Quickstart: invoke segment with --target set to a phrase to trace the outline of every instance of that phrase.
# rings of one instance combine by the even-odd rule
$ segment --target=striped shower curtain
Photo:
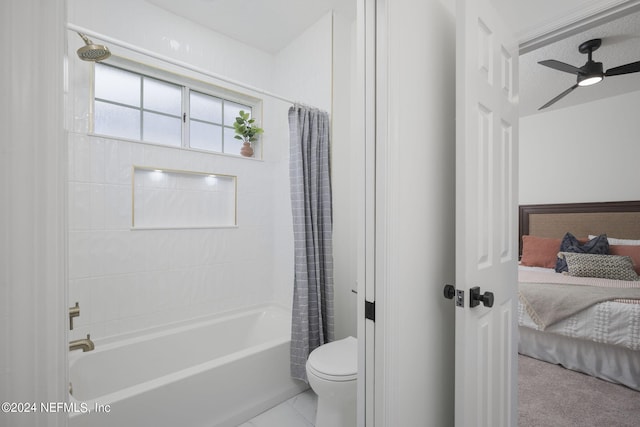
[[[292,319],[292,336],[290,352],[291,377],[307,382],[305,366],[309,353],[319,346],[333,340],[334,328],[332,236],[332,204],[330,174],[329,122],[328,113],[319,110],[299,105],[289,108],[290,146],[290,181],[294,236],[295,260],[294,287]]]

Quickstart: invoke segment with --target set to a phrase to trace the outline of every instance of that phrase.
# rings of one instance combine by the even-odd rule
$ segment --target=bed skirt
[[[551,333],[534,330],[530,328],[520,326],[519,331],[520,338],[518,348],[519,353],[528,356],[555,364],[559,364],[569,369],[585,373],[611,382],[621,384],[640,392],[640,352],[617,346],[608,345],[591,341],[566,337]]]

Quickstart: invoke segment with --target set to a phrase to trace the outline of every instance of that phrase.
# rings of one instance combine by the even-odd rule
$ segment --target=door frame
[[[3,204],[0,220],[4,233],[2,237],[3,251],[1,295],[5,297],[3,315],[3,354],[0,358],[0,394],[9,402],[65,402],[68,397],[68,345],[66,312],[67,308],[67,141],[64,123],[64,92],[66,43],[66,0],[41,1],[26,0],[2,3],[0,17],[8,42],[2,44],[2,55],[9,68],[2,82],[8,108],[2,116],[3,141],[0,162],[4,179],[0,188]],[[1,415],[17,425],[65,426],[68,414],[62,412],[53,414],[36,411],[31,414],[14,413]],[[48,49],[41,49],[44,39]],[[17,43],[21,43],[21,49],[14,49]]]
[[[357,93],[357,99],[362,111],[360,132],[365,136],[361,139],[363,156],[359,168],[363,173],[359,183],[360,191],[358,232],[357,301],[358,368],[357,405],[357,427],[375,426],[376,413],[375,408],[379,407],[375,391],[375,385],[378,373],[375,368],[376,357],[379,351],[376,347],[376,322],[366,318],[366,300],[375,303],[376,299],[375,289],[375,217],[376,213],[375,200],[376,182],[375,150],[376,144],[376,65],[376,0],[357,0],[356,35],[357,52],[356,67],[356,75],[360,77]]]
[[[367,418],[367,426],[415,425],[448,425],[447,419],[453,416],[453,383],[445,380],[453,365],[453,335],[447,331],[446,323],[453,320],[453,311],[445,312],[441,289],[443,282],[454,279],[453,262],[454,245],[450,235],[442,237],[442,230],[454,230],[453,218],[449,213],[454,206],[453,192],[454,186],[455,140],[453,119],[455,111],[455,81],[453,73],[437,74],[446,80],[445,89],[440,81],[423,79],[429,70],[424,62],[414,67],[404,61],[414,57],[415,49],[427,35],[428,47],[441,52],[450,65],[454,64],[455,23],[439,0],[418,3],[407,0],[366,0],[374,8],[375,56],[368,64],[373,66],[375,79],[374,94],[365,98],[374,105],[367,116],[367,128],[374,119],[374,134],[367,137],[367,149],[374,151],[373,175],[366,178],[376,200],[367,203],[368,215],[374,222],[367,235],[367,241],[372,243],[374,274],[370,279],[374,285],[375,304],[374,387],[366,389],[375,404],[373,421]],[[408,139],[402,125],[406,111],[416,106],[427,113],[434,112],[444,119],[419,136]],[[420,231],[431,230],[441,235],[434,245],[427,248],[425,242],[412,242],[414,231]],[[407,93],[407,89],[419,91],[410,101],[411,107],[399,104]],[[409,190],[417,183],[416,190],[427,189],[425,199],[415,199]],[[426,155],[431,147],[446,157],[445,161]],[[438,324],[423,322],[430,312],[435,314]],[[424,354],[432,344],[441,350],[434,355]],[[404,45],[417,28],[418,34],[408,46]],[[411,334],[421,334],[412,344]],[[436,265],[428,275],[419,274]],[[426,102],[422,94],[434,94]],[[420,201],[414,210],[411,205],[414,200]],[[414,243],[421,248],[415,250],[410,246]],[[433,205],[423,201],[429,196]],[[404,160],[412,162],[405,169]],[[410,88],[404,81],[414,82]],[[422,119],[412,115],[411,120]],[[410,326],[408,320],[416,318]],[[446,187],[452,191],[440,191]]]

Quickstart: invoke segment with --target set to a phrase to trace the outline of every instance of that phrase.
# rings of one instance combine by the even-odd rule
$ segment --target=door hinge
[[[374,302],[366,301],[365,299],[365,318],[371,320],[375,322],[375,300]]]

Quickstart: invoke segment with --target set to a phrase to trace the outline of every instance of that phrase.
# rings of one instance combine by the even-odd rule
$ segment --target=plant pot
[[[240,154],[243,156],[248,157],[252,157],[254,153],[254,151],[252,147],[251,146],[250,142],[244,142],[242,148],[241,146]]]

